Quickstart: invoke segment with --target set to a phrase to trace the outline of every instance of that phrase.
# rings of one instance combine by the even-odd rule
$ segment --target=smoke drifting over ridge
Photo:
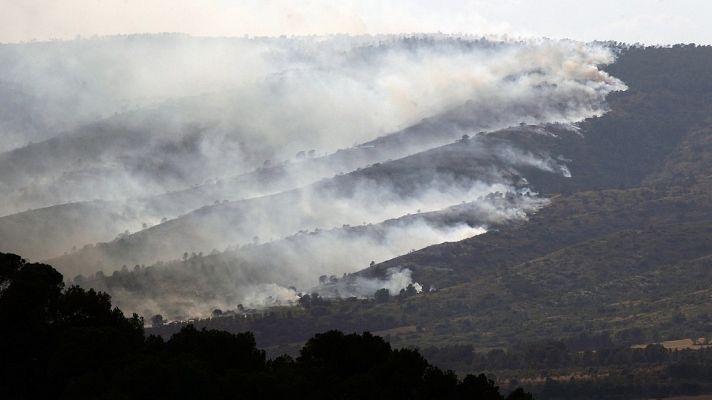
[[[536,155],[514,147],[511,143],[484,135],[479,135],[470,139],[324,180],[312,185],[271,195],[206,206],[178,218],[109,243],[102,244],[50,261],[71,275],[99,270],[110,272],[123,264],[149,264],[162,260],[179,258],[184,252],[207,252],[233,245],[276,240],[297,232],[379,222],[409,214],[441,210],[450,206],[471,201],[495,192],[515,192],[523,189],[519,169],[532,168],[562,175],[560,163],[541,153]]]
[[[567,41],[498,42],[446,36],[249,39],[199,39],[170,35],[112,38],[66,42],[0,46],[1,102],[17,112],[0,118],[6,152],[0,154],[0,214],[70,202],[102,200],[100,213],[115,216],[115,232],[140,231],[110,242],[105,227],[80,229],[72,239],[79,248],[91,242],[104,242],[51,261],[67,274],[112,273],[123,265],[148,264],[179,258],[181,254],[228,248],[217,269],[198,256],[204,276],[194,291],[204,293],[181,305],[171,299],[185,299],[177,283],[191,280],[184,261],[153,266],[166,284],[132,291],[124,282],[106,286],[99,276],[93,282],[111,292],[122,307],[134,311],[153,310],[176,316],[202,313],[214,306],[234,308],[237,303],[269,304],[269,298],[287,301],[296,294],[286,286],[308,290],[318,276],[355,272],[371,260],[382,261],[416,248],[481,233],[491,222],[520,218],[537,207],[538,201],[515,202],[487,217],[436,220],[426,218],[395,224],[380,223],[409,214],[439,211],[458,204],[476,202],[493,192],[526,193],[525,167],[567,176],[566,164],[547,153],[489,140],[477,133],[519,124],[570,123],[605,112],[605,95],[626,86],[597,67],[613,60],[612,52],[600,46]],[[40,232],[60,232],[68,217],[48,209],[40,227],[22,231],[38,232],[37,243],[53,241]],[[341,291],[340,295],[368,295],[372,287],[364,282]],[[352,227],[364,222],[380,226],[378,235],[360,235]],[[16,230],[7,218],[0,218],[0,235],[12,235]],[[465,133],[474,138],[449,145]],[[131,279],[148,279],[138,268]],[[145,220],[155,227],[142,229]],[[341,266],[342,259],[355,261]]]
[[[371,296],[378,285],[399,289],[408,284],[406,271],[383,281],[360,278],[341,282],[328,288],[312,288],[318,276],[347,274],[365,268],[369,261],[384,261],[406,252],[440,242],[461,240],[483,232],[490,226],[524,218],[543,204],[543,200],[521,195],[506,199],[490,198],[492,193],[528,193],[525,182],[516,169],[531,168],[561,175],[561,164],[540,154],[523,153],[506,142],[483,135],[342,176],[305,188],[272,196],[208,207],[173,221],[110,243],[102,244],[50,261],[54,265],[75,273],[102,269],[108,273],[122,265],[149,264],[158,260],[176,258],[185,251],[184,261],[154,264],[151,268],[114,273],[108,279],[104,273],[87,279],[79,278],[78,283],[107,289],[124,309],[141,312],[144,304],[153,304],[150,309],[171,317],[205,314],[215,307],[231,309],[239,303],[256,307],[294,301],[297,292],[286,287],[320,292],[327,296]],[[204,257],[213,247],[228,245],[227,251]],[[467,201],[467,206],[450,207]],[[397,217],[395,221],[378,222]]]
[[[316,292],[325,297],[369,297],[380,288],[387,288],[394,294],[413,282],[409,270],[400,268],[382,279],[341,276],[367,267],[371,261],[380,262],[416,249],[445,241],[458,241],[486,232],[486,227],[524,218],[524,211],[531,212],[547,203],[543,200],[524,196],[489,196],[466,204],[450,207],[441,211],[411,215],[379,223],[305,232],[267,243],[233,246],[222,252],[206,255],[192,253],[182,260],[123,269],[110,274],[100,274],[75,279],[75,283],[108,291],[124,310],[148,314],[159,313],[172,319],[198,315],[207,315],[215,308],[230,310],[241,304],[248,308],[293,304],[298,298],[299,292]],[[317,286],[319,276],[329,276],[340,280]]]
[[[3,214],[60,203],[100,198],[106,200],[146,196],[248,172],[264,165],[294,160],[296,153],[313,149],[320,155],[368,141],[409,126],[425,118],[461,110],[455,117],[470,130],[491,130],[519,123],[570,122],[603,112],[605,95],[624,86],[595,67],[613,60],[610,52],[600,47],[572,42],[494,42],[431,37],[418,38],[230,39],[202,39],[151,36],[0,46],[3,81],[21,88],[32,98],[44,99],[39,104],[28,99],[14,119],[36,123],[1,127],[7,146],[56,137],[0,155]],[[443,145],[462,134],[447,128],[430,132]],[[434,146],[432,142],[411,148],[413,152]],[[140,109],[114,115],[124,107]],[[1,96],[5,102],[13,102],[14,96]],[[364,160],[364,165],[382,160]],[[342,172],[335,165],[331,172]]]

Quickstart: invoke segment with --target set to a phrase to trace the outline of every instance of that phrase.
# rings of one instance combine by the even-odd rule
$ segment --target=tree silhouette
[[[503,399],[494,383],[484,376],[469,376],[460,382],[454,373],[434,367],[414,349],[394,349],[381,338],[367,333],[353,334],[331,331],[316,335],[305,344],[296,360],[284,355],[268,361],[263,350],[258,349],[252,332],[234,334],[217,330],[198,329],[188,324],[166,341],[156,336],[144,337],[143,320],[136,315],[127,319],[106,294],[73,286],[65,289],[60,274],[48,265],[28,263],[16,255],[0,254],[0,386],[3,398],[14,399],[57,398],[78,399],[113,398],[165,399],[222,398],[226,399],[259,398],[369,399],[374,398],[410,399]],[[316,294],[302,296],[313,310],[321,307],[322,299]],[[510,400],[531,399],[522,391],[511,394]],[[154,325],[162,324],[163,318],[158,314],[151,319]]]

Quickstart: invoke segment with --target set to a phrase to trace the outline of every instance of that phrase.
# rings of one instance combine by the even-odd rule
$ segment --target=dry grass
[[[567,382],[571,380],[583,381],[587,381],[596,380],[609,377],[611,373],[607,372],[602,372],[597,374],[593,374],[581,372],[574,372],[574,373],[558,375],[546,376],[539,376],[526,378],[522,378],[518,379],[518,382],[526,384],[543,384],[549,379],[559,382]]]
[[[412,333],[416,333],[417,331],[416,325],[406,325],[408,326],[403,326],[379,331],[371,332],[375,335],[380,336],[384,336],[388,335],[395,336]]]
[[[712,347],[712,346],[706,338],[701,338],[695,339],[687,338],[683,339],[664,341],[660,343],[667,349],[676,350],[686,350],[684,349],[697,350],[704,349]],[[644,348],[650,344],[640,344],[638,345],[630,346],[633,348]]]

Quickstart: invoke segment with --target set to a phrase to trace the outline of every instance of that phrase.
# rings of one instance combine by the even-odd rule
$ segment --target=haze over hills
[[[233,88],[200,95],[169,88],[172,76],[150,86],[164,99],[91,122],[67,121],[68,130],[54,137],[0,154],[6,216],[0,218],[4,249],[47,260],[71,277],[80,273],[83,284],[98,285],[140,313],[159,312],[175,316],[200,316],[215,307],[230,308],[244,302],[259,306],[297,301],[300,291],[316,291],[328,296],[372,296],[377,285],[389,286],[394,294],[409,284],[444,289],[603,236],[654,226],[699,222],[708,219],[706,166],[710,122],[709,49],[690,46],[650,48],[551,41],[497,42],[466,38],[430,36],[312,40],[308,39],[195,39],[179,36],[142,36],[35,45],[13,45],[3,49],[10,68],[7,81],[43,77],[37,68],[19,73],[24,58],[42,49],[76,52],[83,61],[80,71],[65,66],[51,79],[68,84],[95,60],[100,73],[111,59],[136,51],[156,51],[155,59],[168,64],[194,47],[232,59],[235,52],[273,66],[239,82],[219,81]],[[296,92],[305,98],[383,94],[377,116],[363,108],[332,110],[323,102],[294,103]],[[209,277],[195,289],[199,295],[176,306],[171,292],[192,273],[195,264]],[[139,301],[129,300],[138,288],[147,264],[167,283]],[[352,274],[375,260],[374,266],[340,280],[341,289],[316,285],[318,276]],[[342,94],[328,84],[379,73],[368,88],[356,82]],[[130,275],[133,289],[102,280],[116,272]],[[259,123],[250,117],[268,93],[272,101]],[[409,84],[428,82],[418,93],[399,93],[399,78]],[[143,66],[138,61],[117,71],[131,81]],[[446,75],[443,68],[456,78],[445,83],[418,80]],[[101,97],[103,77],[87,84]],[[211,286],[225,277],[231,286],[211,292]],[[394,73],[408,61],[417,60],[403,76]],[[307,76],[325,86],[307,87],[301,82]],[[448,96],[456,80],[469,85]],[[370,118],[350,126],[344,123],[365,115]],[[13,210],[34,205],[43,207],[13,214]],[[520,67],[520,60],[534,62],[536,66]],[[47,97],[64,105],[64,98]]]
[[[625,392],[631,399],[705,393],[707,349],[706,338],[712,325],[710,305],[712,254],[712,161],[711,78],[712,51],[709,47],[675,46],[671,48],[625,47],[614,64],[605,68],[628,85],[628,90],[607,95],[608,113],[576,124],[576,131],[565,125],[515,126],[383,164],[384,172],[423,156],[433,166],[449,165],[450,171],[467,170],[463,158],[472,143],[507,143],[511,148],[528,149],[535,155],[548,154],[554,165],[565,165],[570,175],[541,168],[520,168],[509,178],[539,192],[544,204],[530,210],[526,218],[510,218],[481,225],[488,231],[467,239],[429,246],[371,266],[351,275],[326,277],[306,295],[262,311],[248,310],[250,298],[233,314],[222,296],[184,295],[185,304],[168,298],[161,309],[165,316],[181,315],[181,308],[213,303],[220,312],[193,324],[235,331],[253,330],[260,343],[277,353],[291,349],[314,333],[331,327],[351,331],[374,330],[398,346],[417,346],[444,366],[465,373],[487,368],[502,381],[526,379],[526,387],[542,398],[612,398]],[[139,276],[152,276],[152,282],[182,282],[159,265],[76,281],[113,291],[121,298],[161,298],[162,285],[138,286]],[[175,270],[190,271],[208,281],[217,275],[211,268],[241,258],[240,251],[191,257]],[[369,300],[340,299],[364,295],[357,288],[380,289],[387,289]],[[152,328],[152,332],[167,335],[184,325],[176,322]],[[664,347],[682,338],[698,345],[675,351]],[[403,290],[393,290],[392,281],[413,282]],[[535,199],[515,195],[503,202]],[[268,257],[281,265],[280,257]],[[594,355],[610,358],[596,361]]]
[[[5,249],[36,259],[49,259],[66,275],[108,273],[137,265],[165,262],[190,256],[290,238],[301,233],[342,230],[342,235],[315,235],[306,248],[331,250],[316,256],[288,256],[278,268],[296,271],[278,284],[289,300],[297,294],[288,286],[309,289],[321,274],[336,275],[358,271],[371,261],[382,261],[430,244],[460,239],[482,232],[490,224],[521,219],[546,201],[530,197],[529,175],[569,176],[565,158],[523,138],[527,136],[578,135],[571,123],[606,111],[605,95],[626,85],[598,68],[614,59],[614,51],[601,45],[562,41],[497,41],[444,35],[259,39],[203,39],[166,35],[121,37],[3,47],[8,80],[68,108],[65,90],[47,92],[51,88],[78,89],[104,118],[87,122],[69,109],[51,114],[51,118],[72,115],[66,130],[53,137],[0,154],[4,217],[0,217],[0,233]],[[436,220],[426,214],[471,201],[479,214],[467,218]],[[370,224],[382,227],[377,241],[351,236],[349,227]],[[511,192],[522,199],[507,203],[511,209],[491,208],[487,195]],[[484,133],[521,123],[522,136],[513,141]],[[219,57],[201,71],[197,55]],[[230,301],[253,297],[240,293],[246,285],[236,285]],[[382,222],[425,213],[397,226]],[[355,252],[362,255],[336,267],[329,266]],[[126,88],[106,87],[106,79],[125,82]],[[171,65],[175,72],[161,76],[159,65]],[[273,294],[265,292],[255,304],[267,304]],[[272,278],[249,282],[259,285],[276,285]],[[130,111],[116,110],[126,100],[133,101]],[[113,59],[133,61],[108,68]],[[45,76],[53,62],[58,64],[51,76]],[[549,124],[542,129],[524,124]],[[184,54],[197,59],[186,63]],[[35,57],[43,62],[27,65]],[[184,79],[191,85],[178,88]],[[313,260],[318,268],[306,267]]]
[[[183,252],[207,252],[230,245],[242,245],[252,242],[254,238],[278,238],[298,231],[366,223],[375,223],[406,214],[437,210],[464,201],[473,201],[490,193],[524,189],[518,169],[541,169],[550,174],[562,175],[567,173],[566,167],[547,155],[522,151],[507,142],[488,137],[482,138],[476,137],[400,159],[368,167],[305,187],[272,195],[208,206],[118,241],[88,249],[51,261],[59,266],[81,268],[85,271],[102,261],[111,265],[151,263],[166,257],[178,258]],[[253,225],[255,220],[261,221],[258,226]]]
[[[624,78],[635,73],[639,86],[631,86],[628,91],[609,95],[608,104],[613,108],[604,116],[583,121],[574,128],[564,125],[519,126],[472,137],[414,155],[376,165],[317,184],[318,191],[353,197],[354,182],[388,182],[389,192],[399,193],[399,199],[411,198],[423,189],[413,182],[447,183],[440,195],[471,187],[473,180],[486,183],[509,182],[507,188],[487,188],[484,192],[530,189],[543,193],[541,201],[529,196],[488,217],[460,218],[460,229],[443,230],[458,219],[433,225],[430,217],[425,233],[417,229],[399,231],[414,243],[439,231],[443,239],[455,242],[430,247],[377,264],[336,286],[341,296],[363,295],[380,285],[388,287],[393,271],[408,271],[408,278],[426,288],[433,287],[441,289],[466,282],[508,265],[513,266],[602,235],[654,225],[697,222],[709,218],[709,193],[705,184],[693,183],[706,175],[706,151],[697,149],[705,145],[710,104],[707,92],[687,93],[688,79],[703,79],[702,72],[681,76],[675,86],[662,94],[653,86],[660,71],[652,69],[646,77],[637,73],[637,65],[660,57],[667,52],[689,53],[691,57],[707,57],[705,49],[645,49],[629,48],[611,68]],[[112,290],[117,300],[128,299],[150,293],[154,299],[166,299],[197,267],[208,282],[232,281],[227,290],[209,290],[211,284],[188,285],[197,295],[183,294],[181,307],[171,300],[151,304],[168,317],[187,314],[182,309],[230,308],[230,301],[256,305],[294,302],[298,293],[286,288],[291,285],[333,296],[334,289],[314,287],[317,275],[342,275],[362,268],[369,260],[380,261],[415,248],[406,244],[392,245],[381,239],[364,243],[354,235],[345,247],[328,240],[336,232],[356,229],[345,226],[336,231],[312,230],[319,225],[312,214],[303,227],[285,228],[284,235],[296,230],[312,233],[298,237],[297,246],[282,247],[279,241],[251,248],[253,234],[260,233],[252,226],[230,245],[237,246],[224,254],[202,257],[189,254],[211,252],[200,244],[211,230],[237,232],[241,218],[263,208],[296,215],[289,206],[305,196],[301,191],[212,206],[132,236],[53,260],[54,264],[68,268],[84,265],[99,270],[103,261],[113,259],[114,265],[150,264],[146,260],[174,243],[183,243],[191,261],[154,266],[165,285],[136,286],[137,277],[121,277],[83,281]],[[256,285],[279,282],[280,288],[260,286],[268,298],[260,300],[251,293],[243,298],[239,294],[246,280]],[[371,223],[390,218],[370,209],[363,218]],[[463,232],[480,233],[489,228],[492,232],[459,242]],[[418,218],[416,207],[427,211],[426,205],[410,206],[408,221]],[[245,275],[224,272],[232,265],[242,265]],[[487,200],[463,197],[475,207],[486,206]],[[168,258],[181,258],[180,246],[168,251]],[[324,259],[313,255],[326,247],[332,249]],[[225,235],[202,244],[206,247],[229,237]],[[324,206],[330,216],[339,214],[329,205]],[[264,207],[264,201],[278,202],[278,207]],[[170,270],[183,270],[172,280]],[[371,201],[377,199],[376,191],[369,191]],[[379,281],[375,286],[360,279]],[[538,210],[552,196],[550,205]],[[282,214],[275,220],[287,223]],[[310,273],[292,275],[301,269]],[[293,274],[281,272],[286,266]],[[690,65],[684,58],[679,65]]]
[[[549,240],[534,239],[530,233],[521,236],[532,243],[549,246],[552,240],[579,241],[573,234],[592,236],[601,235],[596,230],[616,231],[621,226],[635,227],[650,224],[658,217],[671,222],[691,212],[689,222],[707,218],[706,196],[709,190],[710,165],[708,151],[712,121],[709,117],[712,97],[707,90],[688,90],[698,82],[703,88],[711,74],[706,70],[697,70],[667,78],[664,82],[667,90],[659,91],[660,77],[663,71],[691,68],[712,61],[708,48],[678,47],[673,49],[633,48],[624,53],[609,69],[615,71],[625,80],[628,68],[633,82],[628,91],[609,95],[608,102],[613,110],[602,117],[590,119],[579,125],[581,136],[572,140],[550,140],[550,147],[565,155],[577,154],[568,165],[573,179],[548,181],[535,187],[544,193],[563,193],[554,198],[549,206],[523,226],[524,230],[535,229],[539,220],[546,225],[541,228],[548,233]],[[655,59],[658,67],[645,74],[637,66],[650,64]],[[418,253],[389,261],[385,265],[402,263],[411,258],[418,258]],[[462,242],[478,245],[490,235]],[[511,250],[511,254],[519,256],[523,252]],[[567,233],[552,231],[564,227]],[[584,215],[594,221],[585,223]],[[578,209],[585,214],[577,218]],[[430,249],[425,249],[421,253],[426,255]],[[568,153],[561,147],[568,146]]]
[[[578,350],[638,345],[669,339],[706,337],[709,327],[712,242],[712,68],[712,50],[696,46],[651,47],[547,41],[507,42],[424,36],[399,38],[312,41],[291,39],[206,41],[228,53],[235,46],[257,47],[285,67],[229,90],[162,100],[95,121],[66,120],[69,129],[50,138],[0,154],[5,216],[0,217],[1,250],[19,252],[54,264],[70,283],[107,292],[124,311],[153,316],[151,332],[168,337],[190,321],[200,326],[255,332],[257,343],[273,352],[289,351],[316,333],[329,329],[378,331],[396,346],[419,346],[446,367],[463,372],[478,372],[480,355],[485,353],[498,374],[515,378],[529,376],[527,361],[508,359],[521,351],[538,351],[539,342],[553,340],[560,361],[544,363],[562,368],[561,374],[582,372],[569,364]],[[416,57],[422,64],[406,84],[413,85],[425,71],[445,68],[473,87],[450,99],[449,83],[422,88],[423,104],[412,93],[400,94],[396,70],[406,57]],[[378,103],[383,114],[351,126],[335,124],[335,119],[350,121],[372,112],[361,107],[337,112],[324,103],[294,104],[294,89],[304,96],[390,95],[390,103]],[[174,46],[172,55],[193,38],[146,37],[92,40],[80,46]],[[328,85],[375,71],[383,75],[368,88],[355,86],[340,94]],[[249,111],[230,111],[268,94],[276,101],[258,123]],[[548,398],[572,398],[574,383],[555,388],[530,384]],[[672,382],[655,364],[644,365],[632,375]],[[612,369],[606,369],[594,381],[617,386]],[[322,45],[333,58],[305,62]],[[325,84],[319,89],[302,87],[297,75]],[[645,386],[630,386],[630,393],[659,393]],[[346,64],[347,78],[330,76]],[[539,63],[535,68],[522,68],[521,60]],[[461,62],[479,71],[470,77]],[[323,72],[335,59],[344,64]],[[281,125],[287,141],[278,140]]]
[[[0,397],[10,399],[268,399],[707,400],[712,398],[712,48],[708,26],[712,6],[693,0],[608,2],[456,0],[438,2],[189,0],[0,1]]]
[[[462,336],[460,341],[502,345],[505,333],[514,335],[524,327],[513,328],[510,322],[515,314],[535,330],[522,330],[533,339],[557,333],[562,336],[577,334],[581,329],[608,332],[640,328],[649,333],[666,332],[663,325],[649,325],[649,318],[627,318],[612,325],[605,321],[615,320],[603,304],[623,301],[644,304],[637,296],[647,296],[649,292],[617,292],[611,282],[654,279],[658,293],[674,293],[676,308],[656,310],[664,315],[689,306],[690,325],[681,325],[677,333],[699,330],[694,316],[705,312],[704,303],[685,303],[685,290],[697,292],[705,277],[691,272],[700,281],[687,289],[682,277],[674,292],[663,287],[666,268],[680,269],[684,265],[707,265],[710,248],[707,223],[711,217],[709,145],[711,97],[707,91],[687,92],[693,81],[705,86],[709,72],[701,69],[666,81],[667,91],[655,92],[661,70],[707,62],[709,48],[677,47],[673,48],[630,48],[622,53],[618,62],[610,67],[625,79],[627,72],[636,76],[628,91],[609,96],[610,113],[583,122],[575,132],[555,126],[518,127],[486,135],[491,140],[504,140],[533,149],[548,149],[561,160],[571,153],[581,156],[565,163],[571,172],[571,178],[535,169],[527,171],[527,183],[550,198],[550,203],[524,220],[515,220],[467,240],[428,247],[375,265],[359,273],[337,280],[346,287],[360,279],[386,280],[393,270],[408,270],[413,281],[426,288],[435,287],[438,291],[401,302],[382,305],[351,316],[335,310],[333,321],[363,321],[363,317],[392,316],[390,326],[416,324],[424,328],[422,334],[404,336],[404,344],[451,343],[455,330],[437,326],[452,326],[442,320],[477,319],[463,326],[463,332],[497,330],[486,335]],[[558,306],[512,314],[512,310],[533,305],[525,302],[554,293],[573,299]],[[119,275],[100,279],[106,287],[121,286]],[[507,298],[524,294],[524,304],[514,306]],[[555,314],[556,325],[545,329],[540,323]],[[646,74],[638,73],[639,64],[659,66]],[[590,319],[600,314],[600,325],[589,325],[578,318]],[[582,315],[572,306],[577,304],[594,307]],[[492,313],[492,300],[505,308]],[[660,59],[677,59],[674,64],[653,61]],[[451,148],[467,149],[464,143],[454,143]],[[558,272],[559,265],[571,265],[570,270]],[[615,307],[623,316],[632,309]],[[569,326],[566,331],[557,331],[561,324]],[[199,264],[208,259],[197,258],[191,262]],[[595,293],[606,288],[604,298]],[[553,287],[563,281],[567,287]]]
[[[98,197],[105,199],[141,196],[250,171],[269,161],[277,164],[293,158],[300,151],[315,150],[323,154],[364,142],[409,126],[425,118],[463,108],[455,117],[470,122],[468,129],[503,127],[521,122],[571,121],[601,112],[604,94],[623,86],[589,70],[599,63],[608,62],[612,55],[601,48],[570,42],[526,43],[502,42],[439,36],[309,39],[200,39],[170,36],[120,37],[82,41],[3,46],[7,81],[34,86],[27,88],[61,105],[76,106],[76,102],[62,98],[74,92],[89,97],[87,101],[110,110],[108,118],[52,133],[59,136],[12,150],[0,156],[7,214],[17,202],[26,207]],[[167,101],[114,115],[120,108],[102,104],[121,101],[123,91],[131,92],[123,97],[159,95]],[[452,132],[430,129],[427,136],[445,135],[441,144],[453,139]],[[100,185],[105,180],[124,187],[121,192]],[[47,110],[43,112],[57,118],[76,113]],[[174,73],[162,75],[160,65],[170,65]],[[95,188],[91,194],[79,190],[88,184]],[[563,69],[559,61],[569,62],[572,68]],[[200,64],[200,59],[211,59],[211,63]],[[107,82],[120,88],[102,87]],[[60,65],[49,73],[52,63]],[[522,67],[530,59],[535,64]]]

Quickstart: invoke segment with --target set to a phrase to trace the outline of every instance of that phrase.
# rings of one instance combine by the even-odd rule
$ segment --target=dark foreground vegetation
[[[118,308],[113,308],[108,294],[75,287],[64,288],[62,275],[48,265],[27,263],[17,255],[0,253],[0,385],[3,399],[50,398],[93,399],[224,399],[257,398],[366,399],[370,398],[407,399],[504,399],[494,382],[483,375],[469,375],[461,380],[451,371],[444,371],[432,365],[414,349],[394,349],[381,338],[366,332],[360,335],[331,331],[317,335],[307,341],[297,358],[283,356],[268,360],[263,350],[258,349],[251,333],[231,333],[215,330],[198,330],[189,324],[167,340],[154,336],[144,336],[142,319],[135,314],[127,319]],[[517,389],[508,396],[507,400],[532,399],[529,394]]]
[[[445,366],[462,371],[467,370],[485,371],[504,385],[523,386],[539,399],[560,400],[601,398],[612,399],[641,399],[664,398],[674,396],[693,396],[712,392],[712,346],[706,344],[680,349],[665,348],[660,342],[638,347],[614,345],[610,338],[602,336],[586,338],[597,340],[598,350],[581,350],[576,340],[566,342],[553,340],[516,344],[505,350],[495,349],[485,352],[475,352],[472,346],[460,345],[426,348],[421,351],[431,362],[441,367]]]

